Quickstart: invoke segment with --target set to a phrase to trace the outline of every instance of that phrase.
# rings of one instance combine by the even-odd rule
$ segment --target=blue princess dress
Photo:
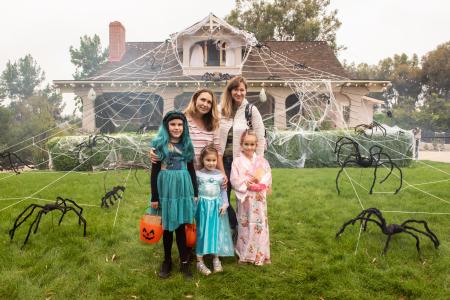
[[[197,227],[196,254],[202,256],[208,254],[212,254],[220,256],[234,256],[234,250],[226,207],[228,207],[228,202],[226,190],[221,187],[224,179],[222,174],[217,170],[210,171],[202,168],[201,170],[196,172],[197,176],[198,190],[198,201],[195,216]],[[223,205],[225,209],[225,214],[220,216],[220,209]]]

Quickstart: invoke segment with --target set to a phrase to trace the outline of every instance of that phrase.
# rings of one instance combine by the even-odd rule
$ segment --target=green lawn
[[[450,213],[450,164],[426,163],[403,169],[405,178],[404,189],[397,195],[390,194],[397,183],[394,176],[387,182],[375,187],[376,194],[370,196],[366,190],[370,185],[371,170],[348,168],[348,175],[362,185],[354,183],[355,191],[344,173],[340,185],[342,193],[337,196],[334,181],[338,169],[273,169],[274,186],[273,194],[269,199],[269,216],[271,239],[272,265],[261,267],[239,265],[231,258],[224,260],[224,273],[205,277],[195,272],[193,281],[185,281],[176,269],[169,280],[160,280],[156,274],[162,259],[162,244],[146,245],[139,242],[139,220],[144,211],[149,191],[149,175],[142,171],[137,173],[140,183],[127,171],[110,171],[105,178],[104,173],[70,173],[42,173],[32,172],[16,175],[0,173],[0,299],[188,299],[216,299],[229,298],[252,299],[413,299],[448,299],[450,294],[450,214],[421,214],[390,212],[383,213],[389,223],[399,223],[409,218],[425,219],[441,241],[441,247],[436,251],[430,241],[421,235],[422,258],[416,252],[414,239],[407,235],[394,236],[387,256],[381,255],[386,237],[372,224],[358,239],[359,225],[349,226],[338,241],[334,237],[342,224],[359,213],[364,208],[375,207],[387,211]],[[84,215],[88,222],[88,235],[84,239],[76,217],[68,213],[60,227],[58,211],[44,216],[37,234],[32,235],[27,245],[21,249],[31,219],[19,228],[13,241],[9,240],[8,232],[16,216],[30,203],[47,204],[42,200],[27,199],[11,207],[23,198],[31,195],[36,198],[54,200],[57,195],[73,199],[84,207]],[[104,191],[104,179],[107,188],[126,183],[127,189],[116,218],[117,204],[108,210],[100,208],[100,200]],[[178,254],[174,245],[173,253]]]

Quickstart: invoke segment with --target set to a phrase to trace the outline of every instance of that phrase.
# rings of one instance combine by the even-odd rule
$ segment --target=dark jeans
[[[227,210],[231,230],[232,229],[236,229],[237,223],[236,213],[231,204],[231,188],[232,190],[231,184],[230,177],[233,158],[231,157],[223,157],[224,170],[228,179],[227,191],[227,195],[229,202],[229,206]]]

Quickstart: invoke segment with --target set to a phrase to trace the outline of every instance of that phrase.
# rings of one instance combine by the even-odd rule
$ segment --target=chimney
[[[109,61],[112,62],[120,61],[125,53],[126,52],[125,45],[125,29],[123,25],[118,21],[114,21],[109,24]]]

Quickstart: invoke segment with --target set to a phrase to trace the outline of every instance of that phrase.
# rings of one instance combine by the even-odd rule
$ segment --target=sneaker
[[[164,260],[161,266],[159,274],[159,277],[163,279],[167,279],[170,275],[170,274],[172,267],[172,262],[167,260]]]
[[[190,269],[190,265],[189,262],[182,262],[180,265],[180,271],[184,276],[185,279],[191,279],[193,277],[192,273]]]
[[[206,276],[207,276],[211,274],[211,270],[203,263],[205,262],[197,262],[197,269],[198,271]]]
[[[219,258],[214,258],[213,261],[213,269],[214,273],[223,272],[223,267],[222,269],[221,260],[220,262]]]

